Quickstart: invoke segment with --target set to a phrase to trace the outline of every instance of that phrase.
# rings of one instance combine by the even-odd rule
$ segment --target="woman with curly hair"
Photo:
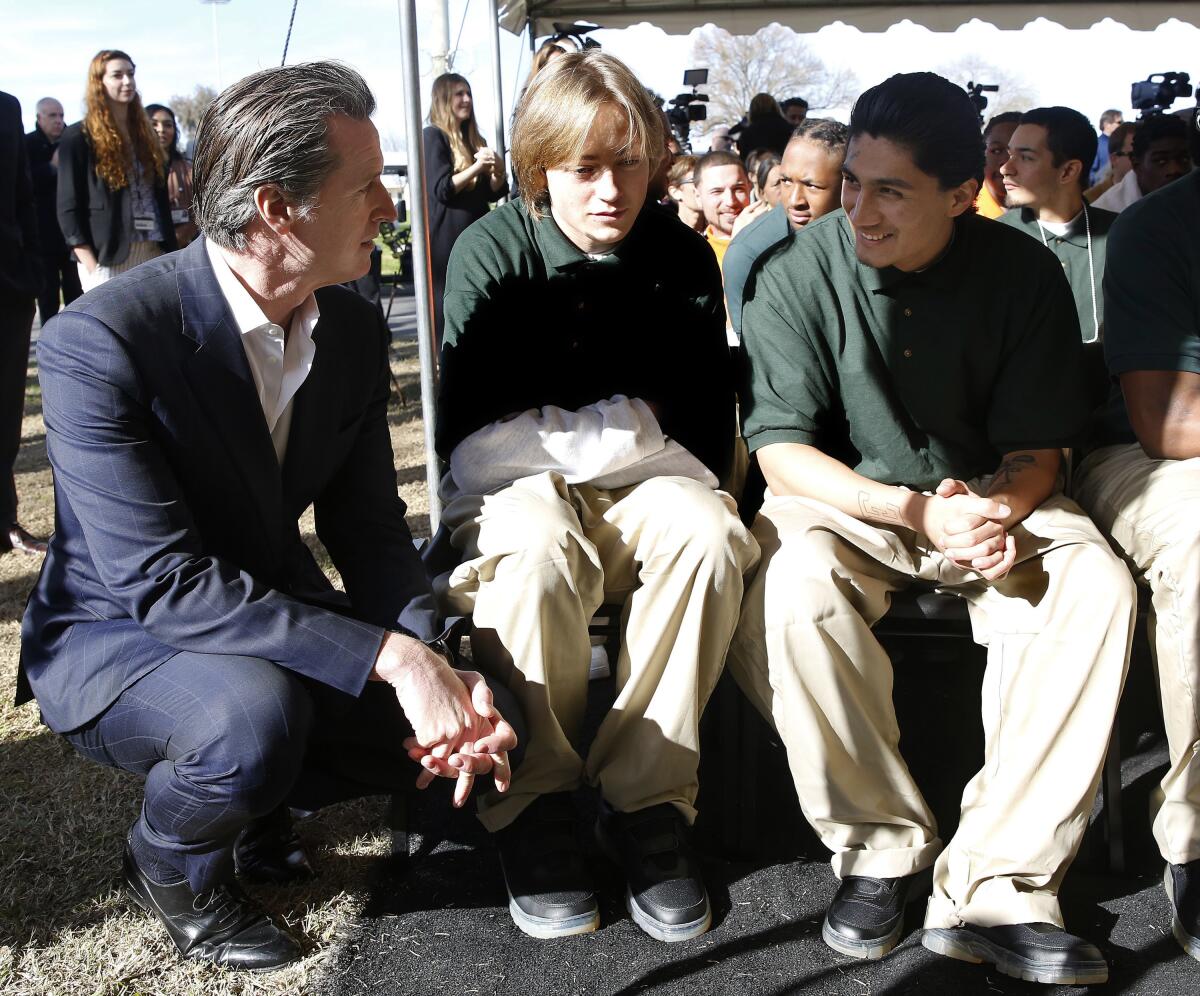
[[[86,117],[66,130],[59,145],[58,218],[66,242],[74,250],[84,291],[90,290],[116,274],[177,247],[167,195],[164,153],[145,113],[134,80],[135,67],[129,55],[119,50],[100,50],[90,63],[85,97]]]
[[[423,138],[428,226],[433,285],[435,326],[437,342],[440,348],[443,323],[443,298],[448,263],[454,243],[471,224],[488,213],[490,203],[507,193],[508,187],[503,159],[488,147],[479,132],[474,113],[470,83],[460,75],[447,72],[433,82],[429,126],[424,129]]]
[[[191,213],[192,193],[192,164],[178,148],[178,126],[174,112],[168,107],[157,103],[148,105],[145,109],[153,130],[159,141],[166,163],[168,199],[178,247],[183,248],[196,238],[198,230]]]

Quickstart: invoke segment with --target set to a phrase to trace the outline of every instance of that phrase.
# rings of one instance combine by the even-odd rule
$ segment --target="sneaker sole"
[[[1200,940],[1187,932],[1178,917],[1176,909],[1170,865],[1164,868],[1164,887],[1172,908],[1172,934],[1176,940],[1187,954],[1194,959],[1200,960]]]
[[[1102,984],[1108,981],[1109,974],[1107,964],[1091,962],[1070,966],[1040,964],[1021,957],[976,935],[968,936],[959,931],[943,928],[928,928],[923,931],[921,942],[925,948],[938,954],[974,964],[993,964],[1000,973],[1018,979],[1045,984],[1078,985]]]
[[[594,932],[598,929],[600,917],[598,908],[586,913],[563,919],[557,919],[538,917],[527,913],[520,907],[515,898],[510,897],[509,911],[515,925],[526,935],[539,939],[550,939]]]
[[[707,906],[703,916],[689,923],[677,924],[668,924],[656,919],[644,911],[637,903],[631,892],[627,888],[626,899],[626,909],[637,926],[654,939],[668,943],[685,941],[704,934],[711,928],[712,922],[711,906]]]
[[[884,937],[867,941],[859,941],[840,934],[832,929],[827,920],[822,923],[822,938],[829,947],[845,956],[861,960],[879,960],[896,946],[902,934],[903,917],[894,930]]]

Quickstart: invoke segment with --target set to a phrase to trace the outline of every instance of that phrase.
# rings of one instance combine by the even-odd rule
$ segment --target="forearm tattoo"
[[[901,513],[898,505],[890,502],[872,502],[869,492],[861,491],[857,494],[861,517],[867,521],[882,521],[902,523]]]
[[[1030,468],[1036,464],[1036,458],[1030,454],[1016,454],[1004,460],[995,473],[990,490],[999,487],[1003,488],[1012,484],[1015,476],[1021,472]]]

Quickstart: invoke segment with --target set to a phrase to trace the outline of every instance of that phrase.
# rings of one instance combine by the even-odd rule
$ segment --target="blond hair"
[[[661,115],[644,87],[623,63],[597,48],[555,57],[535,76],[518,108],[512,132],[512,160],[521,195],[533,217],[541,218],[549,205],[546,171],[578,160],[599,109],[606,104],[614,105],[625,115],[628,125],[627,150],[648,161],[651,176],[666,153]]]
[[[430,123],[445,134],[450,144],[453,160],[453,172],[460,172],[473,165],[475,153],[486,145],[479,132],[472,103],[471,116],[466,122],[460,122],[452,112],[452,99],[455,88],[462,83],[470,90],[469,80],[459,74],[447,73],[437,77],[432,85],[431,104],[429,116]],[[475,177],[470,185],[474,187]]]

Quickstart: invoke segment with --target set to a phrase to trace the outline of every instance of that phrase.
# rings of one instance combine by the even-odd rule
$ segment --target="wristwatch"
[[[447,662],[453,667],[457,662],[456,656],[447,641],[440,637],[432,640],[423,641],[427,647],[446,658]]]

